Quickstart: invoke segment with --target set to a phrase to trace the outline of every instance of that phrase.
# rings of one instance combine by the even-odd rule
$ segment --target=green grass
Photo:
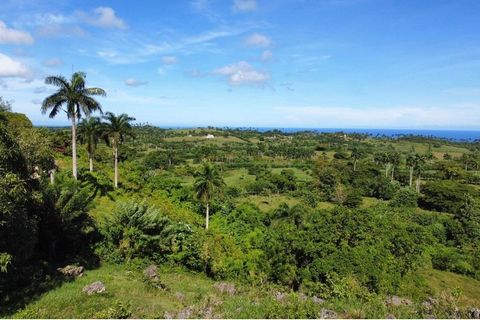
[[[24,308],[8,316],[15,318],[89,318],[110,316],[119,317],[118,313],[110,313],[119,310],[118,305],[124,306],[131,318],[163,318],[166,311],[174,315],[190,306],[194,311],[191,317],[253,318],[280,317],[300,317],[293,311],[299,308],[299,302],[287,305],[283,302],[276,302],[273,296],[277,289],[273,286],[253,286],[235,283],[237,294],[229,295],[218,291],[215,287],[216,282],[202,274],[195,273],[174,267],[159,267],[158,273],[162,283],[166,284],[167,290],[157,289],[145,282],[143,272],[146,264],[103,264],[98,269],[86,271],[85,275],[70,282],[65,282],[60,286],[44,294]],[[450,293],[457,287],[463,288],[459,303],[460,307],[478,306],[480,302],[480,281],[452,273],[427,269],[418,273],[426,287],[424,291],[429,295],[437,296],[445,292]],[[361,317],[386,317],[387,313],[392,313],[397,316],[411,317],[415,315],[414,311],[401,309],[387,310],[383,305],[384,297],[378,296],[371,301],[349,300],[331,300],[322,305],[315,306],[317,312],[324,308],[335,309],[340,317],[356,318]],[[106,287],[106,293],[88,296],[82,292],[83,287],[95,281],[102,281]],[[423,298],[413,299],[417,303],[423,302]],[[207,309],[211,309],[211,313],[205,314]],[[404,296],[409,297],[408,290]]]
[[[291,206],[301,203],[298,199],[285,195],[280,195],[274,194],[272,195],[251,195],[239,197],[237,200],[237,204],[246,203],[251,203],[256,205],[259,209],[263,211],[267,211],[278,208],[279,204],[286,203]]]
[[[421,274],[424,278],[428,286],[432,291],[434,295],[438,295],[442,292],[450,292],[456,288],[460,288],[462,292],[459,301],[460,306],[480,306],[480,281],[461,275],[450,272],[429,269],[421,272]]]

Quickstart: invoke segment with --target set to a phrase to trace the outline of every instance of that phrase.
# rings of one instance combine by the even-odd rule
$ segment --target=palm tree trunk
[[[420,193],[420,175],[417,176],[416,185],[416,189],[417,193]]]
[[[114,185],[116,189],[118,186],[118,149],[115,145],[114,150],[114,166],[115,170]]]
[[[53,185],[55,180],[55,169],[51,169],[53,170],[50,170],[50,181],[51,185]]]
[[[206,230],[208,230],[209,224],[209,204],[207,201],[206,206]]]
[[[413,166],[410,166],[410,171],[409,182],[409,186],[412,187],[413,179]]]
[[[391,181],[395,180],[394,179],[394,173],[395,167],[396,166],[392,165],[391,174]]]
[[[72,117],[72,170],[75,180],[77,180],[77,162],[76,143],[76,117],[75,113]]]
[[[385,167],[385,177],[388,178],[388,172],[389,164],[386,164]]]
[[[357,160],[354,160],[353,165],[353,170],[355,173],[356,169]]]
[[[88,159],[90,163],[90,172],[93,172],[93,156],[92,154],[88,154]]]

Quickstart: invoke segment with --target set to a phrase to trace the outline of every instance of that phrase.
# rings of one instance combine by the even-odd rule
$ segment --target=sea
[[[467,141],[471,142],[476,140],[480,140],[480,131],[460,130],[432,130],[410,129],[380,129],[336,128],[275,128],[283,132],[290,133],[305,131],[312,131],[320,133],[333,133],[337,132],[366,134],[372,136],[377,136],[396,137],[409,135],[429,137],[439,138],[456,141]],[[258,128],[259,131],[265,131],[272,130],[272,128]]]

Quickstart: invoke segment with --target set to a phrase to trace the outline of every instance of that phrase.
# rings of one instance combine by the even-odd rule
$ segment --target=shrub
[[[409,208],[413,208],[417,207],[418,195],[413,189],[409,188],[402,188],[398,190],[397,191],[393,197],[389,205],[392,207]]]
[[[175,223],[160,213],[160,211],[143,203],[130,201],[119,204],[116,211],[113,212],[111,216],[107,217],[101,225],[101,231],[105,239],[104,245],[113,249],[121,257],[125,259],[131,259],[135,257],[147,257],[159,261],[164,261],[167,259],[177,259],[181,257],[184,252],[184,245],[186,240],[192,233],[190,226],[182,223]]]

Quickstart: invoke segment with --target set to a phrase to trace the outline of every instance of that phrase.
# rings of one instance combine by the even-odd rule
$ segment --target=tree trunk
[[[72,117],[72,170],[75,180],[77,180],[77,161],[76,142],[76,117],[75,113]]]
[[[118,149],[115,145],[114,150],[114,168],[115,170],[114,185],[116,189],[118,186]]]
[[[208,230],[209,224],[209,204],[207,201],[206,206],[206,223],[205,227],[207,231]]]
[[[50,170],[50,181],[51,185],[54,185],[55,177],[55,169],[51,169],[53,170]]]
[[[93,155],[91,154],[89,154],[89,164],[90,172],[93,172]]]
[[[353,163],[353,170],[355,173],[356,169],[357,160],[354,160]]]
[[[394,172],[395,166],[392,165],[391,174],[391,181],[395,180],[394,179]]]
[[[389,165],[387,163],[385,166],[385,177],[388,178],[388,169]]]
[[[420,179],[421,181],[420,175],[417,176],[416,185],[416,189],[417,193],[420,193]]]
[[[413,181],[413,166],[411,166],[410,169],[409,184],[410,187],[412,187]]]

